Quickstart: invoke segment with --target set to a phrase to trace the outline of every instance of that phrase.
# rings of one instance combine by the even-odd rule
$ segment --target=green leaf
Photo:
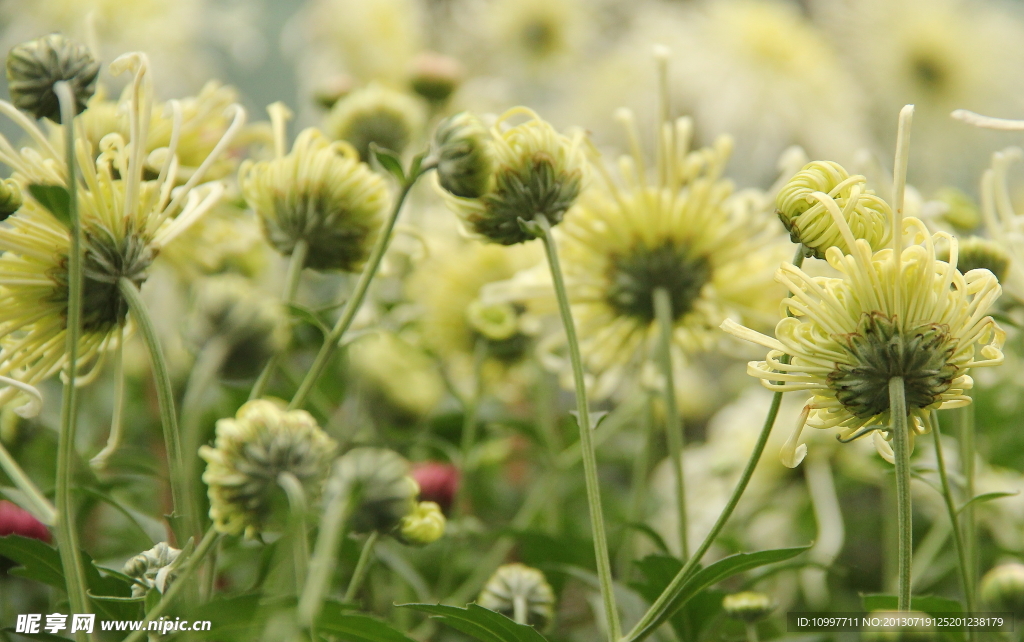
[[[219,642],[247,642],[258,639],[265,623],[266,615],[273,609],[268,609],[261,601],[261,596],[257,592],[231,597],[214,599],[199,606],[188,616],[194,620],[207,620],[212,622],[211,630],[192,634],[195,640],[215,640]]]
[[[399,607],[409,608],[429,614],[445,624],[482,642],[545,642],[545,638],[538,633],[533,627],[517,623],[503,615],[471,603],[465,609],[453,606],[422,604],[406,604]]]
[[[647,537],[661,553],[668,553],[667,545],[661,535],[648,525],[641,522],[627,522],[625,527],[639,532],[647,536]]]
[[[14,561],[20,566],[8,572],[13,575],[37,581],[60,590],[65,590],[65,583],[59,553],[57,549],[39,540],[28,538],[18,535],[9,535],[0,538],[0,554]]]
[[[374,143],[370,143],[371,152],[381,166],[386,170],[397,178],[401,184],[405,185],[405,174],[401,164],[400,157],[394,152],[388,149],[382,148]]]
[[[103,502],[120,512],[137,531],[142,534],[144,542],[149,542],[149,546],[154,543],[148,532],[137,520],[130,510],[108,494],[87,486],[81,486],[74,489],[75,491],[86,494],[93,497],[98,500]]]
[[[749,570],[770,564],[788,560],[809,549],[810,545],[798,547],[767,550],[750,553],[738,553],[718,561],[694,573],[675,590],[651,624],[636,633],[630,640],[641,640],[652,633],[690,600],[703,590],[720,581]]]
[[[290,302],[287,306],[292,316],[300,319],[317,328],[322,334],[325,337],[329,335],[331,330],[317,315],[314,311],[307,307]]]
[[[67,227],[71,227],[70,205],[71,205],[69,192],[65,187],[57,185],[47,185],[31,184],[28,189],[33,198],[49,211],[62,223]]]
[[[329,601],[324,603],[321,613],[317,620],[317,629],[322,632],[331,633],[340,636],[347,642],[414,642],[413,640],[382,621],[370,616],[348,612],[353,607],[336,602]]]
[[[63,637],[51,634],[42,630],[42,622],[41,625],[40,632],[35,634],[23,633],[19,633],[15,631],[15,627],[7,627],[1,630],[5,633],[11,633],[28,639],[55,642],[73,642],[75,641],[65,637]],[[5,637],[5,639],[10,639],[9,637]]]
[[[681,640],[698,640],[701,632],[722,609],[722,599],[726,593],[711,589],[704,589],[688,601],[685,606],[671,616],[668,621]],[[682,567],[682,562],[677,558],[667,555],[650,555],[641,560],[634,562],[644,577],[644,581],[631,583],[631,587],[650,602],[654,602],[665,589]]]
[[[970,500],[964,503],[957,511],[958,515],[960,513],[970,505],[982,503],[1006,497],[1015,496],[1019,494],[1019,492],[991,492],[975,496]]]

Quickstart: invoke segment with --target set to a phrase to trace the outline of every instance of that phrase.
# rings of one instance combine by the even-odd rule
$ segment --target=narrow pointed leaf
[[[468,635],[481,642],[545,642],[545,638],[532,627],[517,623],[505,616],[472,603],[465,608],[444,605],[416,604],[407,604],[399,606],[427,613],[451,627]]]

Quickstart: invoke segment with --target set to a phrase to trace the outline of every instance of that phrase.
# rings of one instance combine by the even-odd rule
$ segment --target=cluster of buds
[[[152,548],[129,559],[124,566],[122,572],[135,581],[132,586],[132,597],[143,597],[151,589],[155,589],[163,595],[175,577],[178,558],[182,550],[171,547],[165,542],[160,542]]]

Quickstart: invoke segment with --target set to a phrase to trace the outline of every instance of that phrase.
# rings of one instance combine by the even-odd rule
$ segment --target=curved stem
[[[138,289],[132,281],[123,277],[118,282],[119,290],[127,302],[133,318],[138,325],[151,358],[168,463],[173,505],[173,525],[177,541],[184,542],[199,530],[191,510],[188,509],[190,496],[188,479],[183,475],[184,468],[180,434],[175,409],[172,384],[158,336],[147,308]],[[179,525],[182,519],[186,520],[184,525]]]
[[[17,489],[21,491],[32,506],[31,512],[35,518],[44,524],[52,526],[56,523],[57,519],[56,509],[28,476],[0,441],[0,467],[12,481]]]
[[[611,640],[617,640],[621,636],[621,631],[613,584],[607,541],[603,518],[595,450],[592,441],[592,426],[590,418],[584,375],[584,369],[574,322],[550,224],[546,217],[539,215],[534,218],[534,224],[542,233],[540,237],[545,247],[561,318],[566,334],[574,378],[578,425],[589,509],[594,539],[595,554],[607,624],[607,632]]]
[[[82,229],[77,204],[77,180],[75,172],[75,139],[74,132],[75,100],[68,83],[61,81],[53,86],[58,97],[65,136],[67,172],[67,190],[69,198],[70,243],[67,267],[68,294],[66,326],[67,379],[63,387],[60,430],[58,440],[55,499],[56,519],[56,535],[71,611],[84,614],[91,612],[86,592],[86,582],[75,523],[73,502],[71,496],[71,482],[73,474],[75,439],[77,428],[77,388],[76,384],[78,352],[82,321],[83,273]],[[85,640],[88,636],[82,632],[78,632],[77,640]]]
[[[970,581],[971,575],[954,499],[952,493],[946,470],[937,418],[933,412],[929,417],[933,434],[937,465],[944,499],[950,519],[954,542],[958,557],[963,591],[968,612],[974,612],[974,592]],[[974,637],[968,631],[968,637]]]
[[[301,407],[310,393],[317,380],[322,373],[362,304],[370,284],[377,272],[391,238],[393,229],[408,194],[420,176],[430,169],[432,165],[424,165],[404,182],[398,197],[387,220],[380,231],[375,244],[351,295],[347,301],[338,320],[324,341],[314,361],[288,406],[289,410]]]
[[[282,472],[277,479],[278,485],[284,490],[289,502],[292,523],[291,527],[293,539],[293,561],[296,586],[296,592],[301,591],[306,581],[309,558],[309,549],[306,534],[306,519],[307,503],[303,486],[296,476],[289,472]]]
[[[125,379],[123,369],[123,357],[124,329],[123,325],[118,327],[118,345],[115,353],[113,373],[114,383],[114,393],[112,409],[111,425],[106,446],[89,461],[94,470],[101,470],[105,468],[109,459],[120,446],[123,436],[123,411],[125,391]]]
[[[634,642],[641,640],[652,634],[657,627],[656,622],[664,613],[675,595],[698,565],[731,516],[751,479],[769,438],[780,408],[783,392],[775,392],[758,439],[730,497],[712,528],[695,552],[686,562],[666,588],[649,608],[629,633],[622,638],[623,641]],[[804,248],[801,244],[797,249],[792,262],[797,268],[802,265],[804,258]],[[788,355],[781,358],[784,363],[789,363]]]
[[[286,275],[283,300],[286,305],[294,303],[295,298],[308,252],[308,243],[301,239],[295,244],[290,258]],[[259,399],[264,393],[281,359],[281,353],[276,353],[271,356],[250,392],[249,400]]]
[[[683,458],[684,442],[683,429],[676,403],[673,367],[671,351],[674,320],[670,295],[665,288],[657,287],[653,295],[653,304],[660,334],[660,345],[658,362],[664,380],[663,395],[666,437],[674,476],[681,558],[684,562],[689,558],[687,509],[686,504],[684,466]]]
[[[351,603],[364,582],[370,568],[372,561],[374,547],[379,536],[378,531],[372,531],[365,541],[352,576],[343,599],[345,603]]]
[[[140,628],[128,636],[123,642],[138,642],[146,636],[148,623],[159,618],[171,604],[180,592],[184,589],[206,555],[218,540],[219,535],[212,525],[206,532],[195,551],[186,562],[183,568],[154,608],[148,612]]]
[[[889,379],[889,392],[892,439],[895,463],[897,506],[897,517],[899,533],[898,574],[898,610],[907,612],[911,607],[912,535],[912,507],[910,491],[911,474],[910,469],[910,441],[905,395],[905,387],[903,377],[897,376]]]

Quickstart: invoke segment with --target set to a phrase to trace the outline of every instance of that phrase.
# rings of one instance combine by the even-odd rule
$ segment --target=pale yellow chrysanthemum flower
[[[729,137],[722,137],[711,147],[689,151],[691,124],[687,118],[662,126],[654,167],[649,170],[637,143],[632,155],[619,158],[622,185],[602,170],[603,185],[585,193],[556,231],[562,267],[587,369],[596,377],[595,396],[611,394],[625,378],[645,363],[659,340],[653,298],[658,287],[668,291],[674,323],[672,333],[673,363],[684,364],[689,354],[711,348],[717,340],[715,329],[725,318],[743,319],[747,323],[769,325],[775,321],[772,272],[792,251],[771,211],[771,200],[761,192],[735,192],[732,182],[721,177],[732,147]],[[537,313],[554,307],[549,276],[538,268],[486,289],[484,299],[528,301]],[[554,333],[541,349],[549,355],[564,338]],[[622,111],[621,115],[633,130],[631,114]],[[565,372],[561,360],[549,362]]]
[[[476,601],[481,607],[504,614],[519,623],[531,625],[542,629],[554,618],[556,598],[553,591],[542,571],[519,563],[501,565],[486,583]]]
[[[1006,270],[1006,277],[1001,281],[1006,292],[1019,302],[1024,302],[1024,215],[1020,215],[1015,211],[1007,178],[1009,168],[1011,163],[1024,157],[1024,153],[1020,148],[1012,147],[994,154],[991,167],[983,173],[981,185],[982,216],[985,228],[990,238],[1001,246],[1007,252],[1009,260]]]
[[[210,502],[210,517],[219,532],[233,535],[244,534],[248,538],[254,538],[274,523],[275,509],[285,505],[284,475],[291,476],[301,487],[307,503],[318,498],[330,467],[337,445],[319,426],[310,414],[302,410],[287,411],[269,400],[253,400],[241,406],[234,417],[217,420],[215,446],[201,446],[198,455],[208,463],[202,478],[207,485]]]
[[[973,386],[969,368],[1001,364],[1004,333],[987,312],[1001,292],[998,281],[988,270],[976,269],[962,275],[957,269],[957,239],[946,232],[931,235],[920,219],[905,218],[902,228],[909,243],[896,260],[893,248],[873,252],[867,241],[858,238],[847,256],[834,246],[826,252],[826,261],[841,274],[837,277],[811,276],[791,264],[782,264],[775,277],[793,292],[782,304],[793,316],[779,321],[774,339],[726,321],[723,330],[771,349],[765,361],[749,363],[747,372],[773,391],[809,391],[810,397],[795,432],[783,450],[783,462],[793,468],[803,459],[807,446],[798,444],[801,427],[838,428],[840,440],[848,441],[873,431],[888,432],[890,423],[888,383],[891,378],[901,376],[905,381],[907,410],[912,419],[911,436],[927,431],[926,417],[934,410],[967,406],[972,400],[964,392]],[[949,244],[949,262],[936,259],[935,243],[941,239]],[[883,456],[892,460],[891,447],[876,434],[876,445]]]
[[[115,133],[104,138],[97,153],[84,137],[76,134],[79,215],[83,231],[84,273],[82,328],[78,362],[83,369],[98,365],[98,359],[119,341],[128,319],[128,307],[117,287],[122,277],[141,287],[158,252],[218,202],[225,188],[219,183],[198,184],[244,123],[244,110],[233,104],[232,123],[209,154],[184,185],[177,187],[179,162],[175,144],[146,153],[145,143],[152,118],[153,94],[146,55],[135,53],[122,56],[111,66],[114,72],[132,71],[129,138]],[[68,228],[23,189],[24,206],[0,228],[0,363],[0,373],[33,384],[56,374],[66,366],[67,261],[71,243]],[[13,169],[13,178],[25,187],[30,184],[66,185],[66,159],[30,119],[2,100],[0,110],[26,131],[34,146],[17,150],[0,136],[0,161]],[[146,165],[160,168],[154,179],[143,180]],[[12,389],[0,390],[0,404],[10,399]]]

